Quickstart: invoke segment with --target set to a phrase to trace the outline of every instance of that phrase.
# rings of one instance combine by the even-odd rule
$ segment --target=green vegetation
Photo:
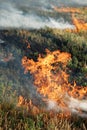
[[[51,51],[58,50],[58,49],[64,52],[69,52],[71,55],[72,59],[68,66],[70,71],[69,71],[71,78],[70,76],[70,81],[74,81],[75,78],[77,83],[77,84],[83,86],[87,86],[87,76],[86,78],[87,70],[87,31],[83,32],[84,31],[77,33],[72,33],[56,29],[53,29],[48,28],[44,29],[36,30],[27,31],[23,30],[7,31],[4,32],[5,38],[10,42],[14,44],[22,50],[22,55],[26,55],[27,57],[32,58],[35,60],[36,60],[39,54],[43,54],[43,55],[47,54],[45,52],[46,48],[50,50]],[[27,44],[28,42],[30,44],[31,48],[27,48]],[[26,44],[26,39],[27,41],[27,43]],[[14,38],[14,42],[13,40]]]
[[[20,60],[23,56],[27,55],[26,56],[35,60],[37,60],[38,55],[40,54],[44,57],[46,54],[45,50],[48,49],[51,51],[58,50],[65,52],[69,52],[71,54],[71,58],[72,58],[67,67],[68,67],[67,73],[70,73],[70,78],[69,80],[72,84],[75,80],[78,85],[83,86],[87,86],[87,32],[71,33],[64,31],[55,29],[45,28],[46,29],[34,30],[29,30],[31,31],[25,30],[10,30],[0,31],[0,35],[5,42],[10,45],[14,45],[16,49],[17,47],[17,55],[21,55],[19,61],[22,61]],[[61,118],[56,116],[56,114],[55,113],[52,117],[49,112],[43,113],[37,115],[33,115],[26,110],[15,106],[17,102],[17,96],[19,95],[15,90],[23,91],[24,92],[20,86],[25,86],[24,80],[17,77],[21,76],[22,79],[22,75],[18,70],[17,66],[13,63],[11,62],[12,67],[14,67],[14,69],[10,67],[11,71],[11,73],[14,73],[14,78],[10,80],[6,78],[8,77],[3,76],[3,72],[4,73],[8,76],[9,67],[6,71],[3,66],[1,67],[0,68],[0,73],[2,73],[2,75],[0,75],[0,103],[1,101],[0,108],[0,130],[86,130],[87,128],[87,120],[80,117],[72,116],[68,119],[69,118]],[[27,48],[28,44],[30,44],[30,48]],[[18,60],[17,62],[19,67],[20,67]],[[16,75],[15,71],[16,69],[17,73]],[[25,94],[26,96],[27,88],[26,90]],[[14,48],[12,52],[14,52]],[[15,81],[15,77],[17,78]],[[8,65],[9,66],[10,62]]]
[[[14,104],[3,101],[0,105],[0,130],[86,130],[87,128],[86,129],[87,124],[87,120],[84,119],[80,117],[74,116],[74,115],[69,118],[64,118],[57,116],[57,114],[56,113],[52,115],[48,112],[45,112],[37,115],[33,115],[25,109],[16,107],[15,105],[14,107]]]
[[[87,7],[80,7],[79,9],[81,12],[81,14],[75,14],[77,18],[78,18],[85,21],[86,23],[87,21]]]

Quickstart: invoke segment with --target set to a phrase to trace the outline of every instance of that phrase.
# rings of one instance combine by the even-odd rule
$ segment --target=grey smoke
[[[0,4],[5,3],[3,2],[14,4],[17,6],[46,6],[46,7],[50,5],[51,4],[58,5],[56,6],[61,5],[67,5],[65,6],[69,5],[67,6],[72,5],[87,5],[87,0],[81,1],[83,0],[0,0]]]
[[[60,107],[56,101],[49,99],[47,99],[47,110],[53,110],[57,112],[61,111],[65,112],[68,111],[72,113],[72,114],[76,114],[82,117],[87,117],[87,100],[81,100],[71,97],[67,94],[66,94],[62,96],[64,97],[61,99],[64,103],[65,103],[67,107]],[[79,111],[80,110],[82,111]]]
[[[4,7],[0,9],[0,27],[3,28],[37,28],[35,29],[44,28],[46,26],[54,28],[58,28],[63,29],[67,28],[71,28],[75,27],[68,22],[69,21],[64,21],[64,19],[62,18],[57,19],[57,20],[53,18],[49,17],[44,17],[44,18],[36,14],[26,13],[25,15],[23,11],[18,9],[13,5],[12,6],[9,2],[8,4],[4,3],[3,6]]]
[[[77,5],[75,4],[80,5],[80,4],[82,5],[87,4],[87,0],[82,1],[80,0],[70,0],[72,1],[68,0],[67,1],[63,0],[34,0],[36,1],[32,0],[8,0],[10,1],[6,0],[0,0],[0,28],[10,28],[8,27],[13,28],[37,28],[35,29],[44,28],[46,26],[54,28],[64,29],[67,28],[73,28],[74,26],[63,18],[62,19],[60,18],[55,19],[54,17],[47,16],[43,18],[44,17],[39,15],[38,16],[37,11],[39,8],[45,11],[49,11],[50,10],[51,12],[52,6],[56,5],[57,6],[66,5],[70,6],[68,5]],[[22,8],[25,9],[29,9],[29,12],[25,13],[23,12]],[[33,14],[32,12],[33,10]]]
[[[0,40],[0,44],[4,43],[4,42],[1,38]]]

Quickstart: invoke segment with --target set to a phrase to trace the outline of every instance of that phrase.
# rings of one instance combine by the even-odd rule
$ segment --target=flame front
[[[30,71],[31,75],[32,73],[34,77],[34,83],[36,87],[37,85],[37,90],[46,97],[46,95],[49,99],[58,100],[58,96],[59,96],[61,92],[61,90],[63,94],[63,89],[62,91],[61,87],[64,83],[67,84],[68,82],[67,83],[68,79],[67,81],[68,77],[68,73],[67,75],[61,68],[65,68],[67,64],[67,62],[70,58],[70,54],[66,53],[60,53],[60,51],[57,51],[51,52],[47,50],[47,56],[44,58],[43,59],[40,55],[37,62],[35,62],[31,59],[32,60],[26,58],[25,56],[22,60],[22,64],[24,67],[26,72],[29,71]],[[59,65],[60,67],[57,66]]]
[[[50,104],[53,106],[51,107],[57,111],[61,110],[64,111],[72,108],[69,108],[69,103],[71,99],[72,102],[72,98],[77,98],[78,100],[82,100],[87,93],[87,87],[83,88],[83,87],[76,86],[75,82],[74,85],[71,85],[68,81],[69,76],[66,71],[67,69],[67,64],[71,58],[71,55],[69,53],[57,51],[51,52],[48,49],[47,51],[47,56],[43,58],[42,58],[40,54],[36,63],[33,59],[28,59],[25,55],[22,60],[22,64],[25,69],[25,73],[26,72],[30,71],[34,78],[34,85],[36,86],[37,90],[42,96],[44,101],[48,103],[48,108],[50,105]]]
[[[54,5],[53,9],[58,12],[71,13],[81,13],[81,12],[78,8],[70,7],[63,7],[59,8],[55,6]]]
[[[75,17],[75,13],[82,15],[83,13],[79,8],[67,7],[63,7],[59,8],[55,6],[52,8],[57,12],[63,13],[61,12],[67,13],[71,13],[72,17],[72,21],[75,26],[75,29],[71,29],[67,28],[66,30],[70,32],[74,31],[73,32],[87,31],[87,23],[82,20],[80,20]],[[86,10],[87,10],[87,7],[83,8]]]
[[[72,16],[73,24],[75,25],[76,29],[77,32],[82,31],[87,31],[87,23],[86,23],[83,21],[78,20],[74,15],[73,13]]]
[[[69,32],[75,32],[76,33],[82,31],[87,31],[87,23],[82,20],[77,19],[75,16],[75,14],[72,14],[72,21],[75,27],[76,28],[71,29],[67,28],[68,29],[64,29]]]

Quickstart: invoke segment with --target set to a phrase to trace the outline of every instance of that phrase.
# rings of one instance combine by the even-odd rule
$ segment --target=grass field
[[[34,109],[38,108],[38,111],[42,106],[43,108],[43,103],[39,96],[37,97],[38,92],[37,94],[36,90],[32,84],[32,75],[28,74],[24,74],[24,69],[22,66],[21,61],[24,56],[26,56],[30,59],[37,61],[37,59],[40,53],[44,58],[47,55],[45,50],[47,49],[54,53],[55,50],[59,50],[62,52],[67,52],[71,54],[71,61],[68,63],[67,68],[67,72],[69,75],[69,83],[74,84],[74,80],[75,81],[77,85],[83,87],[81,88],[86,88],[87,86],[87,31],[82,30],[78,32],[70,31],[72,32],[70,32],[66,30],[52,29],[47,27],[45,29],[33,30],[16,30],[18,29],[13,30],[9,29],[10,30],[1,30],[0,33],[0,38],[5,42],[1,44],[0,45],[0,130],[87,130],[87,120],[85,116],[81,117],[77,115],[71,113],[68,117],[66,112],[62,114],[61,112],[58,113],[53,111],[39,110],[42,112],[38,112],[34,113]],[[30,101],[34,98],[33,97],[37,99],[37,100],[36,104],[33,100],[33,106],[27,109],[26,105],[21,104],[23,105],[18,106],[18,97],[21,95]],[[83,19],[86,23],[87,21],[87,15],[86,17],[87,10],[83,8],[81,8],[82,14],[76,14],[76,18]],[[86,100],[87,93],[87,91],[84,97]],[[28,87],[31,86],[30,88]],[[87,113],[86,111],[85,114]]]

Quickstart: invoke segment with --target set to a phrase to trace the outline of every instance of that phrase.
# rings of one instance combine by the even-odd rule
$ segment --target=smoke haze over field
[[[65,99],[64,98],[66,105],[67,103],[67,107],[65,108],[58,106],[57,102],[56,102],[52,100],[48,100],[47,105],[47,110],[53,110],[57,112],[62,111],[63,112],[67,112],[67,111],[74,114],[77,114],[78,116],[85,117],[87,118],[87,100],[79,100],[72,97],[70,97],[67,95],[63,95]]]
[[[72,28],[75,27],[68,22],[69,21],[64,21],[64,19],[62,18],[57,19],[51,18],[48,16],[49,17],[40,16],[36,14],[32,13],[33,14],[29,13],[23,14],[23,11],[19,10],[15,8],[12,8],[9,3],[8,6],[10,8],[5,9],[1,9],[0,17],[1,17],[0,23],[0,27],[3,28],[7,28],[5,27],[10,28],[8,27],[13,28],[35,28],[37,29],[42,28],[46,26],[54,28],[59,28],[63,29],[66,28],[70,27],[68,28]]]
[[[8,0],[0,0],[0,28],[18,28],[35,28],[37,29],[42,28],[46,26],[54,28],[59,28],[63,29],[69,27],[69,28],[73,28],[74,27],[70,21],[65,19],[65,17],[61,16],[61,17],[57,14],[56,13],[56,12],[52,10],[52,7],[56,5],[57,6],[72,6],[87,5],[87,0],[82,1],[80,0],[66,0],[68,1],[62,0]]]
[[[72,6],[70,5],[87,5],[87,0],[81,1],[83,0],[0,0],[0,2],[1,4],[5,2],[8,3],[8,2],[12,4],[15,4],[19,6],[19,5],[22,6],[22,5],[25,6],[50,6],[51,4],[58,5],[63,5],[61,4],[68,6],[66,5],[70,6],[68,5]]]

